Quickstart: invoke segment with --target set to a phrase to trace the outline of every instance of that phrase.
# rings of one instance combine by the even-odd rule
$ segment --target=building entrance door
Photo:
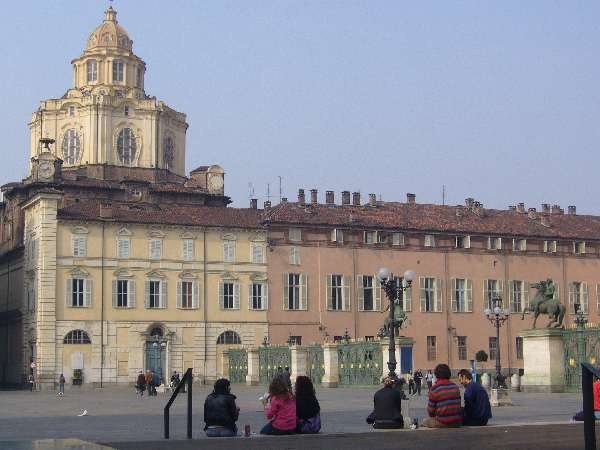
[[[400,373],[404,374],[407,373],[412,373],[413,369],[412,346],[402,346],[400,350]]]
[[[161,343],[157,342],[147,341],[146,344],[146,349],[145,362],[146,370],[150,370],[158,374],[161,379],[165,381],[165,372],[164,374],[166,353],[165,348],[167,347]]]

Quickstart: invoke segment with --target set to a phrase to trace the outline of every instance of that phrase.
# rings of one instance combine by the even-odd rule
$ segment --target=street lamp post
[[[389,356],[388,360],[389,378],[397,379],[396,369],[397,363],[395,355],[395,337],[396,327],[400,327],[402,323],[396,319],[395,313],[397,308],[402,308],[404,291],[409,289],[415,276],[415,272],[411,270],[407,270],[402,277],[394,277],[388,268],[382,267],[378,272],[378,277],[383,288],[390,302],[388,319],[386,319],[387,325],[384,322],[384,332],[381,334],[389,336]]]
[[[587,320],[581,309],[581,304],[576,302],[573,306],[574,308],[575,316],[574,321],[576,325],[577,329],[577,372],[578,374],[577,379],[577,383],[580,387],[581,379],[581,364],[586,362],[585,347],[585,342],[584,331]]]
[[[505,377],[501,374],[500,333],[500,328],[502,325],[509,317],[507,311],[502,309],[502,297],[496,297],[492,299],[492,309],[486,309],[485,314],[488,319],[496,329],[496,374],[494,387],[497,389],[506,389]]]

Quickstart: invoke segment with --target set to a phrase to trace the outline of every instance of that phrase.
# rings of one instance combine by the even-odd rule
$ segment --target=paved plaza
[[[133,388],[112,386],[103,389],[87,388],[67,388],[65,397],[56,397],[55,392],[0,391],[0,441],[30,439],[75,438],[95,442],[161,441],[163,431],[163,408],[169,397],[166,393],[157,397],[137,396]],[[581,409],[581,394],[535,394],[513,393],[512,398],[516,406],[492,409],[494,417],[489,424],[502,425],[518,425],[540,423],[567,424],[575,411]],[[317,393],[322,409],[323,433],[354,433],[371,432],[364,420],[372,408],[372,396],[376,388],[359,388],[318,389]],[[238,404],[241,410],[239,423],[241,430],[246,423],[250,425],[253,433],[257,433],[265,421],[258,398],[265,391],[265,387],[250,387],[233,385],[233,391],[238,397]],[[181,394],[171,409],[171,439],[184,439],[186,434],[186,397]],[[194,386],[193,403],[193,439],[204,439],[202,416],[204,399],[210,391],[209,386]],[[425,391],[421,397],[413,396],[410,402],[410,416],[421,418],[426,416],[425,408],[427,396]],[[86,417],[77,417],[82,408],[89,412]]]

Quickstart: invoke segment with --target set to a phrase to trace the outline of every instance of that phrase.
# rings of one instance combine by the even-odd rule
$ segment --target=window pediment
[[[72,228],[72,233],[75,234],[88,234],[89,232],[89,231],[86,227],[82,226],[76,226]]]
[[[67,273],[72,277],[75,278],[86,278],[90,276],[90,274],[88,271],[81,267],[76,267]]]
[[[177,276],[181,279],[197,279],[197,273],[190,271],[183,271]]]
[[[116,270],[113,274],[114,274],[115,278],[132,278],[135,276],[133,272],[126,268],[121,268]]]
[[[153,228],[148,231],[148,236],[152,238],[159,239],[164,239],[166,236],[166,234],[161,230],[157,228]]]
[[[250,275],[250,280],[258,282],[265,282],[269,279],[268,278],[266,273],[256,272],[251,274]]]
[[[226,280],[238,280],[239,278],[240,277],[236,274],[231,272],[225,272],[221,274],[221,279]]]
[[[156,270],[152,270],[146,273],[146,276],[149,278],[166,278],[166,274],[163,271],[155,269]]]
[[[187,231],[185,231],[181,233],[180,236],[181,239],[195,239],[196,237],[195,235]]]
[[[237,240],[237,236],[235,234],[229,233],[224,233],[221,235],[221,239],[225,241],[233,241]]]
[[[119,236],[128,237],[133,235],[133,234],[130,230],[125,227],[122,227],[118,230],[117,235]]]
[[[254,242],[266,242],[266,234],[264,233],[257,232],[253,232],[249,234],[248,239],[249,241]]]

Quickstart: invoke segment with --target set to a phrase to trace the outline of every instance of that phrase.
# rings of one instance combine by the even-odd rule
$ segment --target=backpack
[[[320,414],[317,414],[316,416],[306,419],[302,425],[301,430],[301,434],[314,434],[319,432],[321,428],[321,423]]]

